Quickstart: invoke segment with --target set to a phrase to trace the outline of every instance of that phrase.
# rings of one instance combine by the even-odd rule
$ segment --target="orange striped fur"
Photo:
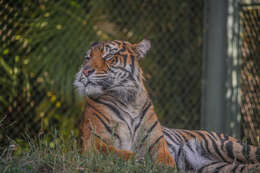
[[[168,146],[163,136],[163,132],[145,88],[144,89],[142,71],[139,66],[138,62],[144,55],[148,49],[150,43],[147,40],[135,45],[127,42],[115,41],[110,42],[95,44],[87,54],[83,66],[78,74],[74,84],[80,88],[80,92],[88,96],[88,100],[80,127],[81,134],[82,148],[83,152],[97,150],[103,152],[112,152],[126,159],[132,157],[136,157],[140,159],[148,152],[156,162],[166,165],[174,167],[175,163],[168,149]],[[108,71],[112,74],[106,77]],[[126,91],[124,87],[130,88]],[[99,80],[95,84],[95,79]],[[124,81],[125,86],[121,85]],[[93,80],[90,78],[94,75]]]
[[[151,46],[149,40],[144,40],[136,44],[132,44],[128,42],[115,40],[115,41],[100,43],[94,43],[88,51],[83,64],[76,76],[74,83],[80,94],[88,97],[87,102],[80,126],[82,149],[83,153],[94,151],[98,151],[104,153],[111,152],[127,160],[131,158],[142,159],[146,153],[150,154],[153,160],[157,163],[177,168],[185,171],[194,172],[247,172],[250,168],[254,169],[259,167],[260,157],[260,149],[254,146],[245,145],[241,143],[235,138],[212,132],[202,131],[193,131],[177,129],[169,129],[160,125],[152,104],[144,85],[143,80],[143,72],[139,65],[139,61],[144,58]]]

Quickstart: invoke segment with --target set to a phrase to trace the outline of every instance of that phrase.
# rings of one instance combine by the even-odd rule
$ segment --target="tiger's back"
[[[204,130],[196,130],[170,129],[163,126],[163,132],[171,153],[175,159],[178,168],[183,170],[187,170],[196,172],[247,172],[251,169],[258,169],[260,166],[260,149],[254,146],[243,144],[239,141],[233,137],[227,136],[213,132],[209,132]]]

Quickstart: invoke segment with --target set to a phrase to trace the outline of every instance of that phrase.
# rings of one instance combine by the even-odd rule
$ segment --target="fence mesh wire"
[[[259,31],[260,25],[260,4],[253,4],[251,5],[242,5],[240,14],[241,46],[241,63],[242,61],[241,70],[241,112],[243,120],[242,126],[244,137],[248,138],[251,142],[255,144],[258,142],[256,136],[260,136],[260,83],[260,58],[259,60],[260,54],[260,29]]]
[[[159,117],[163,124],[170,127],[192,129],[198,129],[200,120],[201,71],[202,57],[203,1],[199,0],[187,1],[180,0],[164,1],[153,0],[149,1],[145,0],[124,1],[112,0],[108,1],[102,0],[90,0],[86,1],[76,0],[59,0],[55,1],[47,0],[40,0],[36,2],[32,0],[25,1],[21,0],[14,1],[0,0],[0,114],[0,142],[9,137],[13,139],[22,137],[25,132],[29,134],[38,135],[46,132],[51,127],[60,128],[64,133],[77,132],[77,125],[85,102],[76,98],[72,84],[75,75],[91,42],[117,39],[136,42],[146,38],[151,40],[153,48],[141,64],[144,70],[147,87]]]

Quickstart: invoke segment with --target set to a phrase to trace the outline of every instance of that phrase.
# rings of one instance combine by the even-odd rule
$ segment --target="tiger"
[[[75,76],[75,80],[73,84],[77,90],[80,96],[86,97],[87,101],[80,125],[80,131],[81,151],[83,154],[89,152],[96,151],[104,153],[113,153],[127,160],[133,158],[142,159],[148,153],[155,163],[179,169],[183,171],[194,172],[246,172],[252,169],[257,169],[260,165],[260,148],[250,145],[245,145],[233,137],[218,133],[198,130],[171,129],[161,125],[155,112],[152,102],[144,85],[144,77],[140,62],[146,55],[151,48],[151,42],[146,39],[134,44],[127,41],[116,40],[103,42],[96,42],[92,44],[87,52],[82,65]]]

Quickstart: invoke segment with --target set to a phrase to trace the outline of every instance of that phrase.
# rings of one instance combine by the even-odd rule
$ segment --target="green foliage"
[[[45,8],[38,9],[36,18],[29,23],[30,28],[25,35],[31,40],[30,45],[34,50],[30,55],[32,60],[30,66],[32,71],[37,71],[42,68],[50,77],[54,84],[53,88],[63,96],[68,96],[67,100],[71,101],[71,94],[73,91],[72,85],[75,73],[76,73],[82,61],[82,58],[86,51],[86,47],[92,42],[98,40],[98,39],[92,25],[93,19],[91,19],[90,14],[86,14],[84,6],[88,4],[80,4],[75,1],[60,1],[56,2],[50,1],[44,1],[44,3],[40,5]]]
[[[44,133],[52,126],[63,130],[66,135],[72,131],[77,134],[77,125],[83,109],[84,101],[77,99],[72,84],[76,73],[90,44],[95,41],[102,41],[116,39],[138,42],[144,38],[150,39],[152,43],[152,48],[149,54],[141,63],[145,73],[147,87],[161,121],[165,125],[177,128],[199,128],[200,89],[201,61],[202,11],[203,1],[197,0],[192,2],[177,0],[172,1],[144,0],[139,1],[95,0],[82,1],[78,0],[42,0],[38,1],[28,0],[24,1],[20,0],[14,1],[2,0],[0,4],[0,19],[0,36],[0,80],[1,84],[0,91],[0,119],[4,119],[0,129],[0,133],[13,139],[20,138],[25,131],[35,136]],[[0,135],[0,141],[4,137]]]
[[[79,26],[79,23],[86,26],[84,16],[77,17],[77,13],[82,13],[74,2],[62,1],[55,3],[47,1],[41,1],[37,3],[33,1],[26,1],[6,2],[1,1],[1,7],[3,12],[0,15],[3,20],[0,25],[3,30],[1,35],[5,36],[0,41],[0,61],[1,85],[0,90],[1,94],[0,99],[0,119],[3,120],[0,126],[0,140],[7,142],[6,138],[7,136],[13,139],[21,138],[26,131],[28,134],[35,135],[43,133],[51,126],[64,129],[64,133],[69,133],[72,129],[76,134],[75,124],[77,120],[74,115],[79,115],[81,110],[79,103],[76,103],[73,95],[65,95],[64,89],[72,90],[72,83],[73,77],[79,65],[71,66],[72,57],[77,56],[82,48],[74,48],[82,41],[83,37],[75,43],[72,38],[78,33],[73,31],[74,35],[66,33],[66,31],[70,32]],[[61,41],[62,38],[73,41],[68,44],[64,41]],[[63,65],[65,60],[68,65]],[[71,19],[71,21],[65,20],[67,18]],[[66,5],[72,8],[65,8]],[[68,21],[71,23],[62,24]],[[88,30],[87,34],[92,34]],[[61,17],[54,18],[58,15]],[[54,57],[59,54],[58,58]],[[60,20],[60,24],[56,22]],[[80,58],[76,58],[79,62]],[[65,13],[68,15],[61,15]],[[81,30],[80,33],[84,34]]]
[[[22,25],[22,21],[18,19],[17,13],[13,14],[10,19],[7,14],[9,14],[17,9],[11,4],[1,4],[1,17],[3,20],[0,24],[2,29],[2,33],[3,37],[0,41],[0,70],[1,76],[0,78],[1,82],[0,93],[1,91],[0,106],[0,110],[1,114],[0,117],[2,121],[0,125],[0,134],[3,134],[10,135],[15,133],[19,133],[20,129],[30,129],[32,125],[29,123],[32,117],[35,115],[37,107],[41,102],[42,98],[36,98],[36,95],[42,91],[43,89],[41,84],[37,82],[37,78],[39,77],[39,73],[31,74],[26,71],[28,60],[26,57],[30,51],[27,46],[27,40],[19,38],[19,33],[24,29]],[[38,88],[33,88],[33,85],[38,84]],[[15,122],[13,117],[19,117]],[[4,136],[0,135],[0,141]],[[25,116],[28,112],[31,115]],[[18,123],[22,118],[22,122]],[[1,3],[5,3],[2,0]],[[34,120],[37,122],[37,119]]]

